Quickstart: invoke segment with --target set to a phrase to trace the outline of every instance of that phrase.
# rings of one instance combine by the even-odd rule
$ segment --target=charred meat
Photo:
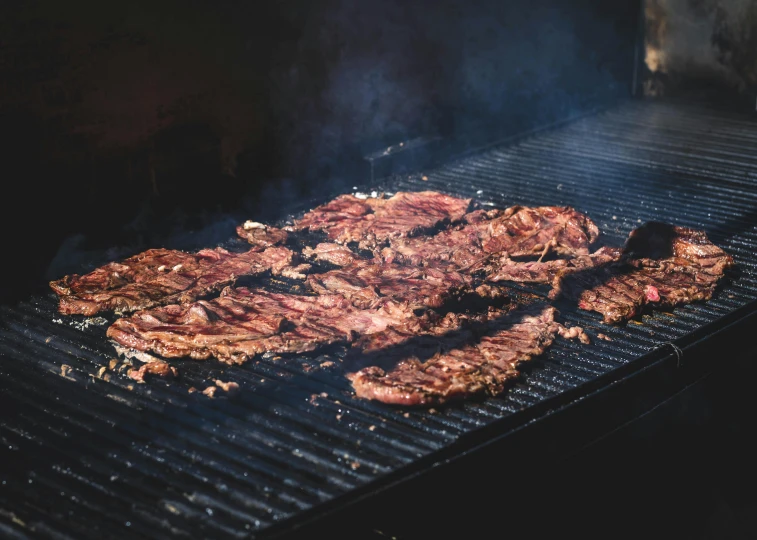
[[[295,225],[296,230],[324,231],[331,241],[343,244],[351,242],[359,242],[361,248],[370,248],[380,244],[390,238],[411,236],[431,230],[442,223],[459,221],[467,211],[471,203],[471,199],[461,199],[435,192],[400,192],[387,199],[376,197],[362,198],[352,195],[343,195],[306,213]]]
[[[574,272],[602,266],[619,260],[622,254],[622,248],[604,247],[589,255],[579,255],[575,257],[566,259],[553,259],[545,261],[530,261],[514,260],[506,255],[498,259],[492,258],[482,267],[486,273],[488,281],[494,282],[507,281],[530,283],[552,283],[558,274],[564,276]]]
[[[253,246],[253,250],[261,251],[269,247],[280,245],[286,243],[288,236],[287,231],[260,223],[248,220],[244,224],[237,226],[236,231],[238,236],[245,239]]]
[[[205,295],[219,290],[235,281],[238,277],[258,275],[268,272],[278,274],[291,265],[294,253],[283,247],[273,247],[260,252],[253,250],[243,253],[231,253],[223,248],[207,249],[192,254],[174,250],[152,249],[118,262],[109,263],[85,275],[70,275],[50,283],[51,288],[60,296],[59,312],[66,314],[79,314],[91,316],[101,311],[112,310],[118,313],[124,313],[159,305],[187,303]]]
[[[313,274],[307,277],[307,282],[314,291],[320,294],[339,294],[350,300],[355,306],[364,309],[369,308],[389,299],[405,304],[411,309],[438,308],[450,300],[461,299],[467,295],[492,297],[501,294],[499,289],[489,288],[473,289],[473,280],[470,276],[460,272],[431,267],[418,268],[392,264],[384,264],[369,260],[359,260],[345,267],[320,274]]]
[[[368,310],[357,309],[341,295],[301,296],[240,287],[224,289],[219,298],[185,305],[173,305],[137,312],[131,317],[119,319],[107,330],[107,335],[122,346],[141,351],[151,351],[168,358],[183,357],[206,359],[212,356],[226,363],[241,363],[255,355],[267,352],[288,353],[311,351],[320,346],[335,343],[349,343],[359,336],[381,331],[391,325],[398,326],[415,319],[414,313],[402,306],[388,301]]]
[[[321,262],[327,262],[339,266],[346,266],[360,259],[355,253],[346,246],[334,243],[318,243],[315,248],[305,247],[302,252],[304,257]]]
[[[556,333],[569,337],[583,335],[578,329],[571,332],[555,322],[556,309],[551,306],[540,304],[506,314],[491,312],[489,321],[480,328],[473,326],[444,333],[440,336],[426,337],[408,343],[398,351],[406,354],[376,355],[377,364],[361,368],[348,375],[358,397],[401,405],[436,405],[455,399],[481,394],[497,395],[503,391],[508,381],[518,376],[518,365],[540,355],[553,342]]]
[[[619,261],[590,270],[556,275],[551,296],[556,297],[562,295],[577,301],[579,308],[602,313],[605,323],[616,323],[633,317],[647,304],[669,307],[711,298],[717,284],[727,268],[733,265],[733,259],[718,247],[711,243],[703,231],[652,222],[633,231],[626,244],[623,256]]]
[[[505,210],[477,211],[466,214],[463,218],[465,224],[442,232],[429,238],[404,238],[392,240],[389,247],[382,249],[378,255],[385,261],[414,265],[422,265],[440,261],[452,263],[459,268],[473,268],[486,262],[490,257],[505,258],[536,256],[542,258],[551,253],[568,257],[588,254],[590,245],[597,239],[599,232],[595,224],[586,216],[568,207],[512,207]]]

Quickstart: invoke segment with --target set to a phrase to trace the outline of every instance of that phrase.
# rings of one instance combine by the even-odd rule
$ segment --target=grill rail
[[[754,312],[757,298],[757,158],[749,153],[757,139],[757,122],[744,115],[695,105],[645,101],[628,103],[508,145],[493,148],[424,173],[387,180],[393,190],[435,189],[497,205],[570,205],[588,214],[600,227],[605,243],[621,244],[631,229],[650,219],[705,229],[713,241],[734,256],[738,268],[710,302],[643,316],[643,322],[616,327],[601,325],[599,315],[578,311],[564,301],[557,304],[563,322],[582,326],[593,338],[600,331],[613,341],[594,340],[590,347],[560,339],[503,396],[432,411],[396,408],[355,399],[339,370],[339,350],[315,356],[265,356],[243,366],[226,366],[214,361],[177,361],[182,378],[171,382],[154,380],[142,385],[108,368],[109,381],[99,371],[117,356],[104,336],[106,327],[85,318],[58,316],[52,294],[0,309],[0,404],[7,413],[0,421],[3,456],[0,471],[0,532],[10,537],[30,534],[59,538],[110,538],[127,534],[153,538],[176,536],[244,537],[286,531],[306,518],[347,504],[350,500],[469,449],[496,433],[502,438],[545,409],[588,394],[601,377],[641,368],[651,358],[672,355],[671,343],[693,342],[712,331],[704,327],[738,311]],[[211,399],[187,389],[203,389],[215,379],[236,381],[242,388],[236,395]],[[328,359],[334,367],[320,367]]]

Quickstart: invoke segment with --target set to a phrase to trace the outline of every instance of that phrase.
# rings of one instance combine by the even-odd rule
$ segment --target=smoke
[[[646,65],[653,74],[664,74],[665,77],[652,78],[646,88],[646,93],[654,95],[668,92],[684,79],[707,79],[741,91],[757,87],[757,3],[752,0],[647,0],[645,8],[646,24]]]
[[[568,5],[556,1],[535,0],[526,10],[517,2],[442,0],[363,2],[335,1],[312,4],[305,18],[291,23],[302,25],[295,45],[280,52],[271,79],[272,110],[277,122],[275,134],[277,151],[291,163],[290,175],[320,182],[335,172],[337,160],[359,163],[365,154],[414,137],[441,135],[447,137],[486,127],[522,126],[526,120],[537,125],[573,113],[589,100],[610,93],[617,97],[632,71],[632,58],[623,56],[630,27],[637,24],[631,10],[623,11],[624,2],[613,6],[616,13],[610,16],[588,0]]]
[[[80,24],[78,15],[51,12],[39,35],[44,38],[60,18],[73,26],[63,34],[77,36],[54,67],[71,76],[62,80],[76,91],[80,80],[99,82],[67,106],[65,118],[103,144],[139,147],[123,166],[87,155],[74,164],[64,183],[53,165],[48,176],[66,187],[67,203],[76,209],[61,216],[60,237],[49,240],[56,257],[46,274],[55,278],[110,245],[131,252],[150,247],[193,249],[221,242],[234,234],[234,224],[243,219],[276,220],[296,205],[365,184],[370,176],[365,155],[415,137],[462,139],[476,133],[476,145],[557,120],[629,93],[638,14],[636,1],[574,0],[532,0],[526,10],[521,2],[492,0],[389,0],[356,2],[345,0],[280,0],[261,10],[259,3],[236,1],[217,6],[207,1],[153,7],[148,1],[122,23],[99,11]],[[54,189],[39,190],[49,195],[51,211],[62,206]],[[40,116],[40,133],[48,129],[49,115]],[[88,68],[82,76],[68,65]]]

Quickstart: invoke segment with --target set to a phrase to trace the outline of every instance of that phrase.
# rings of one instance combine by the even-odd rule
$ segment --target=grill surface
[[[534,404],[557,404],[569,389],[574,398],[589,390],[592,381],[621,367],[641,363],[645,355],[685,336],[705,335],[702,327],[757,299],[757,160],[750,152],[757,140],[757,123],[744,115],[691,105],[660,102],[630,102],[550,131],[468,157],[438,169],[390,181],[391,190],[436,189],[497,205],[571,205],[588,214],[600,226],[606,243],[620,244],[634,226],[652,219],[705,229],[712,240],[733,255],[739,267],[711,302],[643,316],[643,322],[615,328],[602,325],[599,317],[558,303],[563,323],[582,325],[591,336],[604,332],[612,341],[594,340],[590,347],[560,339],[512,388],[499,398],[461,404],[434,412],[396,408],[354,399],[339,369],[338,350],[324,355],[259,359],[237,368],[212,362],[179,361],[180,381],[138,384],[115,371],[106,382],[97,372],[117,356],[105,337],[106,326],[56,314],[53,295],[4,308],[0,317],[0,403],[4,412],[0,428],[3,449],[0,494],[0,533],[12,537],[33,533],[42,537],[103,538],[130,534],[153,538],[180,535],[211,537],[244,536],[283,531],[308,515],[343,504],[358,493],[369,491],[473,445],[477,434],[512,430],[529,420]],[[187,389],[204,389],[214,378],[238,382],[243,390],[230,398],[210,399]],[[319,366],[326,358],[336,361],[332,368]]]

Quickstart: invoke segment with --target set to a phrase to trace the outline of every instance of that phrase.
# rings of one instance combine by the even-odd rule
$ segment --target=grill
[[[356,503],[380,492],[399,493],[403,484],[486,454],[491,447],[519,460],[549,436],[554,452],[568,451],[569,445],[610,426],[635,398],[621,392],[624,383],[660,367],[685,381],[712,367],[707,357],[722,340],[739,338],[757,310],[757,159],[749,152],[757,140],[757,122],[743,113],[689,103],[631,101],[549,130],[487,148],[430,171],[385,179],[376,184],[391,190],[435,189],[497,205],[571,205],[586,213],[600,226],[605,243],[621,244],[631,229],[650,219],[705,229],[712,240],[733,255],[738,267],[710,302],[643,316],[643,322],[616,327],[603,326],[598,316],[558,302],[562,322],[583,326],[592,337],[602,331],[611,341],[595,339],[590,347],[559,339],[503,396],[432,411],[396,408],[354,399],[339,371],[339,349],[316,356],[263,357],[237,368],[208,362],[179,361],[180,381],[138,384],[114,369],[106,381],[99,372],[117,356],[105,337],[106,322],[58,315],[53,294],[3,308],[0,320],[2,480],[0,488],[0,532],[12,538],[31,533],[54,538],[103,538],[128,534],[154,538],[181,536],[225,537],[274,536],[297,530],[329,514],[338,516]],[[202,390],[214,379],[239,382],[242,392],[215,400],[187,390],[192,387]],[[617,411],[583,412],[598,396],[621,395]],[[572,414],[582,414],[584,429],[563,438]],[[333,368],[319,366],[327,358],[336,362]]]

